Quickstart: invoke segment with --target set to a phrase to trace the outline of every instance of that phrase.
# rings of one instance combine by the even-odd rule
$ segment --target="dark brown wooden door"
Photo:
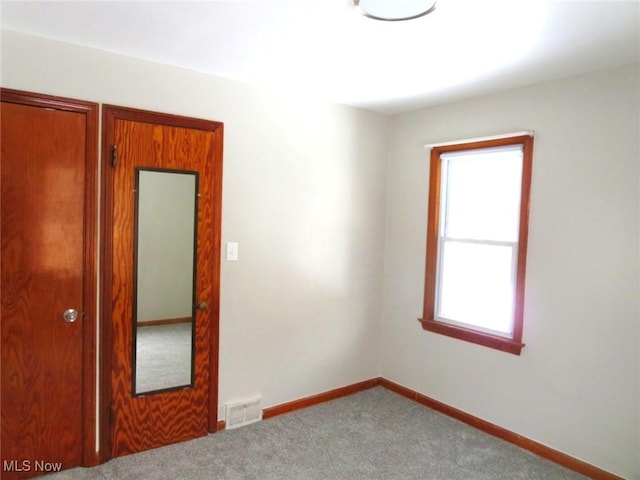
[[[95,160],[95,137],[91,133],[90,114],[95,126],[96,105],[37,99],[3,90],[1,108],[1,431],[2,478],[24,478],[81,465],[83,460],[86,399],[83,395],[85,349],[83,335],[92,330],[86,323],[95,321],[95,300],[86,297],[95,287],[91,267],[92,246],[84,223],[88,217],[97,218],[86,210],[95,201],[87,198],[87,179],[96,169],[87,163]],[[70,309],[77,311],[79,317],[64,319],[64,312]],[[92,361],[86,368],[96,367]]]
[[[222,124],[213,122],[116,107],[105,106],[104,113],[105,135],[102,155],[108,160],[105,166],[105,230],[106,234],[105,281],[105,337],[111,352],[108,368],[110,372],[109,439],[111,456],[120,456],[205,435],[217,429],[217,387],[221,177],[222,155]],[[192,387],[138,396],[133,394],[132,377],[134,275],[135,167],[197,171],[199,175],[196,296],[198,301],[206,301],[210,307],[206,310],[196,310],[195,325],[195,380]]]

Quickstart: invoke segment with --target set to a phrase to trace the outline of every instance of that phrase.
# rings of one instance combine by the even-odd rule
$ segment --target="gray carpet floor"
[[[192,328],[191,323],[148,326],[137,328],[137,335],[136,392],[141,393],[191,384],[192,350]]]
[[[248,479],[263,480],[303,479],[355,480],[360,479],[463,480],[473,479],[484,480],[576,480],[584,477],[380,387],[376,387],[353,395],[235,429],[227,430],[202,438],[116,459],[94,468],[78,468],[51,475],[47,479],[63,480],[107,479],[200,480],[204,479],[227,480]]]

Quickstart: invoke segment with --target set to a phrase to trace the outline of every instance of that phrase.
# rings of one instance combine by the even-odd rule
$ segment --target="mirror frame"
[[[132,319],[131,323],[132,333],[132,373],[131,377],[132,397],[140,397],[178,390],[193,388],[195,379],[196,319],[197,299],[197,274],[198,244],[198,226],[199,172],[195,171],[152,167],[135,167],[135,183],[133,251],[133,278]],[[140,182],[140,174],[144,171],[190,175],[194,176],[195,184],[194,210],[193,253],[191,315],[191,332],[190,383],[139,392],[136,391],[137,363],[137,340],[138,282],[138,254],[139,220]]]

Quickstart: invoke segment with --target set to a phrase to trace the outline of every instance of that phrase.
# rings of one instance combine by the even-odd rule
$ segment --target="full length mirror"
[[[133,367],[133,393],[137,395],[191,386],[193,381],[196,259],[198,172],[136,168],[135,254],[133,324]]]

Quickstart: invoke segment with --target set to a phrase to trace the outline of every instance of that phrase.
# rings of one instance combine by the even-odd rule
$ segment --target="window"
[[[424,329],[519,355],[523,346],[522,339],[524,295],[529,203],[532,163],[533,138],[529,134],[462,144],[436,146],[431,151],[429,201],[424,303],[423,316],[420,320]]]

